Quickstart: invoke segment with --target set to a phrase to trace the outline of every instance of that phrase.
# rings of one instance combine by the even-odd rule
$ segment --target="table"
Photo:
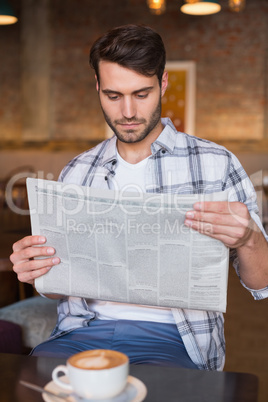
[[[227,372],[213,372],[185,369],[144,365],[130,365],[130,374],[142,380],[146,386],[148,391],[145,402],[257,402],[258,396],[258,381],[257,377],[251,374]],[[60,359],[37,357],[32,357],[24,355],[6,354],[2,353],[0,356],[0,402],[39,402],[43,401],[41,394],[26,388],[19,383],[19,380],[25,380],[39,385],[44,387],[51,379],[51,373],[54,367],[59,364],[64,364],[66,360]]]

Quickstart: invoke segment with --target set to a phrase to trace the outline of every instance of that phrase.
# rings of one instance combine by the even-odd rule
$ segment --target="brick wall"
[[[113,26],[129,23],[143,23],[152,26],[161,34],[166,45],[168,60],[194,60],[197,64],[196,103],[196,135],[216,141],[232,139],[243,140],[252,139],[257,141],[267,136],[267,72],[265,68],[267,62],[268,24],[268,5],[266,0],[247,0],[246,10],[238,14],[232,13],[228,10],[227,0],[221,0],[222,11],[216,15],[199,17],[183,15],[178,9],[182,1],[168,0],[166,13],[160,17],[151,15],[144,0],[99,0],[95,2],[87,0],[52,0],[10,0],[19,16],[19,22],[12,26],[0,26],[0,52],[1,56],[0,71],[0,139],[21,142],[27,141],[96,140],[103,138],[105,128],[95,89],[94,75],[88,64],[89,49],[94,40],[105,31]]]

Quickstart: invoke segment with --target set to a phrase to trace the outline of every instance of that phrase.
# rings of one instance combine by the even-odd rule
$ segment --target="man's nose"
[[[133,99],[129,98],[125,98],[123,101],[122,110],[122,114],[123,114],[125,118],[131,119],[131,118],[135,117],[136,113],[136,107],[135,102]]]

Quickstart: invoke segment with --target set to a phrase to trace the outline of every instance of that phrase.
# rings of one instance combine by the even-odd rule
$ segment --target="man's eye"
[[[119,99],[119,96],[117,95],[108,95],[108,98],[111,100],[115,100]]]
[[[144,94],[137,94],[137,98],[141,99],[145,99],[148,95],[148,93]]]

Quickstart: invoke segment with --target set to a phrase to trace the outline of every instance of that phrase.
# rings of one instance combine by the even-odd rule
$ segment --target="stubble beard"
[[[157,125],[161,118],[161,98],[160,96],[158,104],[156,108],[150,116],[149,120],[143,119],[136,119],[136,118],[116,120],[113,123],[110,118],[106,113],[102,107],[104,117],[107,123],[112,130],[115,134],[119,141],[126,143],[136,143],[144,140]],[[135,134],[136,130],[131,129],[125,130],[123,134],[117,130],[116,125],[121,124],[125,124],[128,123],[138,123],[145,124],[145,127],[143,131],[136,135]]]

